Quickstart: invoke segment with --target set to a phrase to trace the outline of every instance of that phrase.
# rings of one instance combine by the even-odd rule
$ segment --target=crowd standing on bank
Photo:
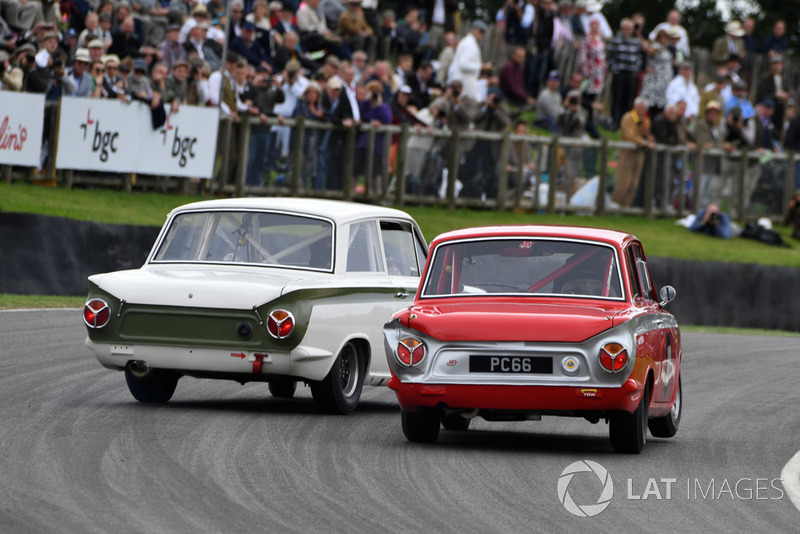
[[[768,153],[800,148],[800,118],[794,114],[797,85],[783,76],[784,58],[788,52],[785,22],[778,20],[765,39],[758,39],[756,20],[729,21],[711,49],[715,72],[694,73],[691,40],[676,9],[663,21],[647,21],[641,13],[632,13],[612,29],[596,0],[508,0],[493,20],[508,57],[496,64],[484,55],[489,27],[485,21],[459,21],[457,0],[401,0],[389,10],[378,0],[21,0],[0,0],[0,90],[44,93],[49,101],[72,97],[137,100],[176,111],[183,105],[218,106],[236,122],[249,115],[262,119],[299,117],[344,126],[406,123],[420,130],[444,126],[524,133],[534,126],[570,137],[600,137],[599,125],[646,149],[654,142],[720,148],[730,153],[744,147]],[[341,188],[343,133],[317,130],[304,138],[304,174],[309,188]],[[289,127],[254,128],[248,159],[247,183],[261,185],[283,172],[294,141]],[[483,197],[497,193],[494,178],[499,150],[486,140],[464,144],[463,196]],[[624,207],[633,204],[641,172],[641,150],[620,153],[614,200]],[[362,132],[357,142],[356,173],[370,160],[377,190],[386,185],[380,160],[395,153],[383,154],[383,139],[374,141],[374,158],[363,157],[368,137]],[[720,165],[701,170],[709,179],[703,203],[721,201]],[[742,69],[757,52],[769,58],[769,72],[763,77]],[[438,184],[424,183],[426,170],[410,164],[409,187],[427,191]],[[409,147],[434,160],[443,153],[439,141],[429,139]],[[557,59],[566,49],[578,57],[574,72],[559,72]],[[754,168],[745,185],[751,193],[760,172]],[[572,159],[565,171],[573,178],[581,172]],[[606,111],[600,96],[609,91],[610,109]],[[520,156],[516,164],[531,168],[530,158]],[[520,117],[528,110],[534,118],[528,123]],[[800,189],[800,164],[795,175]]]

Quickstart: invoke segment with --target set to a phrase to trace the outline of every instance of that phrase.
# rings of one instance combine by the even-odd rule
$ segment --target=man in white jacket
[[[475,20],[471,26],[470,32],[461,40],[456,48],[454,57],[448,72],[448,83],[456,80],[462,82],[463,93],[471,97],[478,102],[484,101],[483,95],[478,82],[480,72],[483,66],[480,45],[487,31],[487,25],[482,20]]]
[[[692,79],[692,64],[687,62],[683,62],[679,64],[678,73],[667,87],[666,93],[667,105],[675,105],[682,100],[686,103],[686,108],[685,117],[689,123],[698,116],[699,110],[700,97],[698,89]]]

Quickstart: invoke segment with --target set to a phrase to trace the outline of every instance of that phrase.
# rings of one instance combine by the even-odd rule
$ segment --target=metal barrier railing
[[[211,180],[194,180],[200,191],[231,196],[258,195],[282,195],[326,197],[396,204],[440,205],[452,209],[463,206],[502,210],[523,210],[548,213],[639,214],[649,217],[680,216],[701,209],[709,181],[718,180],[728,189],[726,209],[739,221],[758,215],[778,220],[795,187],[794,171],[796,159],[795,153],[776,153],[766,161],[762,152],[742,150],[731,154],[718,149],[689,151],[688,147],[657,145],[653,150],[639,149],[630,142],[539,136],[471,130],[427,129],[396,125],[340,127],[299,117],[280,122],[272,117],[265,125],[255,118],[235,123],[228,117],[220,118],[216,170]],[[85,184],[99,184],[129,191],[135,188],[152,188],[188,193],[190,179],[110,173],[106,176],[54,168],[55,154],[51,148],[46,165],[44,179],[70,187]],[[247,166],[252,129],[270,127],[269,136],[276,137],[280,128],[290,139],[283,180],[277,181],[277,171],[267,171],[261,184],[247,184]],[[615,178],[617,155],[623,150],[641,150],[647,155],[641,178],[641,202],[635,207],[618,207],[608,201],[607,197]],[[330,158],[336,166],[325,171],[337,175],[336,186],[317,188],[303,170],[309,158]],[[327,136],[338,143],[326,152],[306,153],[304,148],[310,136]],[[570,203],[576,187],[591,178],[596,182],[591,203]],[[55,148],[57,103],[48,103],[50,125],[48,145]],[[34,170],[20,169],[23,179],[43,179]],[[5,182],[13,179],[10,167],[0,169]],[[760,185],[768,171],[769,187]]]

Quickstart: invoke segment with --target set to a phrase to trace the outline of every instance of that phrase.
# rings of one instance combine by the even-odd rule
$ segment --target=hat
[[[192,11],[193,16],[197,15],[201,15],[206,16],[208,13],[206,6],[202,4],[198,4]]]
[[[347,0],[346,4],[347,3],[349,5],[360,5],[362,2],[362,0]]]
[[[111,15],[107,12],[103,12],[98,15],[98,21],[111,21],[112,19]]]
[[[548,76],[548,80],[560,80],[560,76],[557,70],[553,70],[549,72]]]
[[[572,7],[573,5],[572,1],[570,0],[560,0],[558,3],[559,7],[565,7],[567,6]]]
[[[122,73],[129,73],[130,71],[130,67],[125,63],[121,63],[118,68],[118,70]]]
[[[682,33],[680,30],[680,26],[676,25],[671,25],[666,31],[668,36],[671,38],[680,38],[682,37]]]
[[[178,67],[183,66],[189,68],[190,66],[189,62],[187,60],[183,59],[179,59],[175,61],[174,61],[172,65],[173,70],[174,69]]]
[[[301,68],[301,64],[296,60],[291,60],[286,63],[285,70],[288,72],[296,72],[300,70]]]
[[[331,65],[337,69],[339,69],[341,65],[341,61],[335,56],[331,55],[328,55],[325,60],[325,64]]]
[[[181,27],[179,24],[169,24],[166,29],[167,32],[174,31],[179,31]]]
[[[747,90],[748,88],[747,83],[743,80],[740,79],[733,83],[732,89],[735,90]]]
[[[77,36],[77,33],[74,28],[70,28],[66,31],[66,35],[69,36]]]
[[[99,39],[93,39],[87,44],[87,48],[101,48],[104,46],[103,42]]]
[[[255,24],[249,21],[244,21],[241,26],[242,31],[254,31],[256,28]]]
[[[139,70],[147,72],[147,64],[143,59],[139,58],[133,61],[132,65],[132,69],[135,71]]]
[[[331,77],[327,82],[327,86],[331,89],[342,89],[343,85],[341,81],[338,77]]]
[[[739,55],[735,53],[732,53],[727,56],[726,61],[730,62],[731,61],[735,61],[739,62],[741,60],[740,59]]]
[[[714,75],[714,80],[718,82],[723,82],[728,80],[730,76],[726,73],[718,73]]]
[[[488,28],[484,21],[480,20],[481,19],[477,19],[473,21],[471,25],[471,29],[476,29],[484,32],[488,31]]]
[[[79,61],[89,63],[91,59],[88,49],[84,48],[79,48],[75,53],[75,58],[74,56],[75,61]]]
[[[59,36],[57,32],[48,32],[43,35],[42,39],[43,41],[48,39],[51,38],[59,39]]]
[[[585,7],[588,13],[595,13],[599,12],[602,8],[602,7],[601,3],[595,0],[590,0],[586,2]]]
[[[195,24],[192,29],[197,28],[204,30],[208,30],[210,29],[210,25],[206,22],[202,22]]]
[[[775,54],[770,57],[770,63],[783,62],[784,62],[783,56],[779,54]]]
[[[745,33],[745,32],[740,21],[734,20],[730,20],[725,26],[724,30],[726,34],[732,35],[736,37],[742,37]]]
[[[106,55],[102,55],[101,60],[104,64],[110,61],[112,61],[118,64],[120,63],[120,58],[115,54],[110,54]]]
[[[406,85],[402,85],[399,89],[399,93],[410,94],[412,93],[412,90],[410,86]]]
[[[770,108],[774,108],[775,107],[775,103],[773,99],[771,98],[766,98],[760,102],[759,105]]]
[[[488,89],[487,94],[488,95],[494,94],[495,95],[502,97],[503,93],[499,86],[493,86]]]
[[[321,94],[322,90],[320,84],[317,82],[312,80],[311,82],[310,80],[303,93],[304,96],[310,89],[314,89],[319,93],[317,94]]]
[[[711,100],[706,104],[705,109],[706,112],[713,110],[720,111],[720,106],[719,102],[715,100]]]
[[[581,98],[582,94],[580,90],[578,89],[573,89],[567,92],[567,98]]]
[[[289,11],[294,12],[295,10],[294,6],[288,1],[283,1],[281,4],[281,11]]]
[[[692,63],[687,61],[683,61],[678,63],[678,68],[679,70],[684,69],[692,69],[693,67]]]

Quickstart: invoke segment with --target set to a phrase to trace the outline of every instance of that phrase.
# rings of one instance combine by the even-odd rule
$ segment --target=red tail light
[[[422,341],[415,338],[405,338],[399,341],[396,353],[398,361],[405,366],[416,366],[422,363],[426,354],[425,346]]]
[[[280,310],[275,310],[270,313],[267,320],[267,329],[271,336],[277,339],[283,339],[289,336],[293,330],[295,325],[295,320],[292,314],[288,311],[278,309]]]
[[[92,299],[87,301],[83,310],[83,318],[86,325],[90,328],[102,328],[109,322],[111,315],[111,311],[109,306],[103,299]]]
[[[628,360],[628,354],[626,349],[619,343],[608,343],[601,348],[599,355],[599,360],[602,367],[606,370],[612,372],[617,372],[624,368]]]

